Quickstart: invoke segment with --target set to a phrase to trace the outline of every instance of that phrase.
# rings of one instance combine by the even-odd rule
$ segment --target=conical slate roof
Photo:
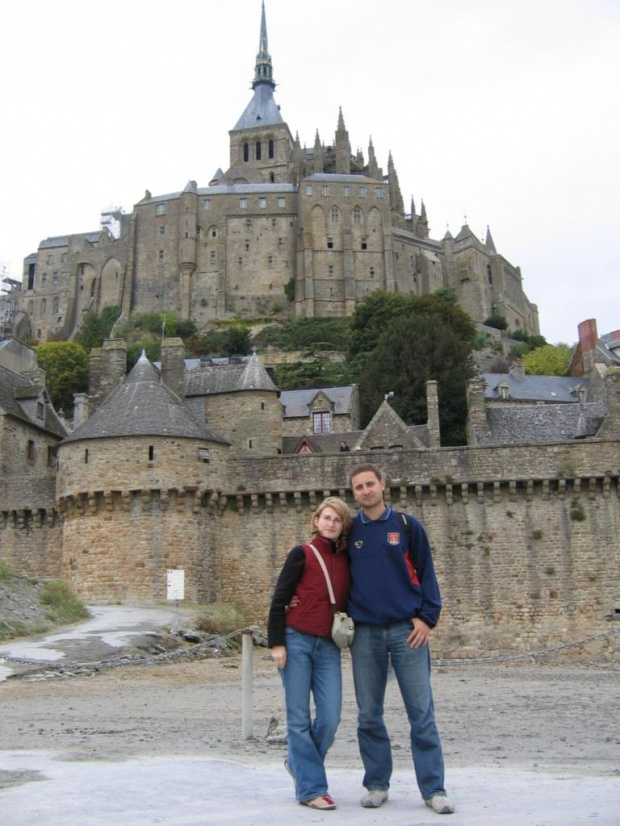
[[[228,444],[226,440],[216,434],[191,414],[182,400],[161,381],[159,373],[144,353],[126,378],[107,398],[85,423],[76,429],[63,443],[88,439],[152,435],[200,439]]]

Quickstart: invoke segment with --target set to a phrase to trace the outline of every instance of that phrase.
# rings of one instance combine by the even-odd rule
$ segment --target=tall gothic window
[[[361,222],[362,216],[362,212],[360,208],[358,207],[354,207],[352,215],[354,224],[360,224]]]

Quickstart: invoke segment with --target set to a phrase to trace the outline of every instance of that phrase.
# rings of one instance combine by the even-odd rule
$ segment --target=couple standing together
[[[339,649],[331,639],[332,611],[324,574],[312,546],[319,552],[329,572],[338,612],[346,609],[355,622],[355,635],[352,647],[353,678],[358,708],[358,743],[365,770],[363,784],[367,791],[360,801],[364,808],[377,808],[387,801],[392,767],[391,743],[382,717],[389,663],[394,670],[410,725],[412,754],[418,787],[427,806],[440,815],[455,811],[445,792],[442,748],[435,720],[430,680],[429,636],[439,619],[441,601],[428,539],[422,525],[411,516],[406,530],[401,517],[384,504],[385,481],[376,466],[362,463],[353,469],[349,481],[360,512],[352,521],[347,504],[336,496],[325,499],[312,515],[311,545],[298,545],[289,552],[275,587],[268,622],[268,643],[284,684],[288,735],[288,755],[285,766],[294,779],[298,803],[323,811],[337,808],[328,791],[324,762],[340,721],[342,685]],[[310,695],[314,698],[316,717],[311,719]]]

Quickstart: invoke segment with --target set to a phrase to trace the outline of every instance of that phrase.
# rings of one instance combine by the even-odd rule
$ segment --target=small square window
[[[164,263],[164,252],[163,250],[159,250],[158,255],[158,262],[160,263]]]
[[[216,263],[216,251],[212,250],[211,252],[210,250],[210,263],[212,264]]]
[[[345,185],[343,189],[344,198],[345,197],[350,197],[350,186],[346,185]]]
[[[259,197],[258,202],[259,209],[260,208],[266,208],[267,206],[267,198],[265,197]]]
[[[209,199],[204,199],[203,202],[203,211],[207,211],[211,209],[211,200]]]
[[[329,186],[326,185],[322,187],[322,195],[325,196],[329,196],[330,192],[330,190]]]
[[[59,275],[57,271],[54,271],[53,273],[52,282],[53,284],[57,284],[58,282],[58,277]]]
[[[198,448],[198,461],[205,463],[210,463],[210,453],[208,448]]]
[[[310,196],[313,195],[313,189],[312,185],[306,185],[306,195]]]
[[[362,186],[360,186],[359,189],[359,195],[361,198],[365,198],[367,193],[367,191],[366,187]]]
[[[43,272],[45,273],[42,273],[41,282],[42,284],[46,284],[47,282],[48,276],[47,272]]]
[[[163,238],[165,235],[165,228],[164,226],[160,226],[159,229],[159,238]]]
[[[384,197],[384,193],[383,188],[379,187],[378,186],[375,190],[375,194],[377,198],[382,198]]]
[[[278,197],[277,202],[278,208],[284,208],[286,205],[286,199],[283,197]]]
[[[240,198],[239,199],[239,208],[246,209],[248,204],[246,197],[242,197]]]
[[[160,216],[166,214],[166,205],[162,203],[156,205],[155,211],[156,215]]]

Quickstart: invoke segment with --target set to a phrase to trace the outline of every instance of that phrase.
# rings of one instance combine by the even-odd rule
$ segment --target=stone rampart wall
[[[392,505],[413,515],[425,525],[431,540],[444,603],[443,617],[434,635],[434,655],[449,658],[490,656],[536,650],[574,641],[611,629],[603,616],[620,599],[620,502],[617,477],[582,484],[578,481],[568,483],[482,484],[457,494],[448,486],[402,486],[387,490]],[[256,621],[264,622],[277,575],[289,549],[297,542],[307,540],[310,515],[323,493],[299,492],[288,494],[235,494],[217,501],[222,523],[217,527],[216,566],[221,576],[220,599],[248,604]],[[620,653],[620,638],[601,640],[600,647]],[[354,510],[350,494],[343,492]]]
[[[205,496],[196,491],[167,490],[118,491],[71,498],[62,502],[63,522],[62,576],[84,600],[98,602],[150,603],[166,599],[166,569],[185,569],[185,599],[191,603],[217,600],[219,575],[213,563],[215,538],[213,510]]]

